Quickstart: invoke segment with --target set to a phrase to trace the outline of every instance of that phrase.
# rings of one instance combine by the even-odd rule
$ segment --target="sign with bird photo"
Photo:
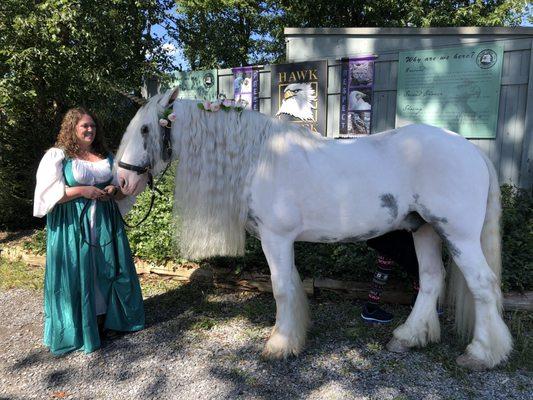
[[[217,81],[217,75],[218,73],[216,69],[211,70],[191,71],[178,71],[173,73],[173,78],[170,87],[179,87],[179,92],[178,97],[182,99],[203,100],[213,101],[217,99],[217,92],[218,88]]]
[[[308,127],[313,131],[322,135],[326,136],[326,119],[327,61],[319,61],[272,65],[271,70],[271,106],[272,114],[278,118],[294,122]]]
[[[246,101],[246,108],[251,109],[255,111],[259,111],[259,88],[260,82],[258,69],[251,66],[246,67],[240,67],[232,68],[234,79],[233,88],[234,86],[234,100]]]
[[[368,56],[352,58],[347,58],[342,60],[341,76],[341,97],[339,136],[341,138],[347,138],[370,134],[371,132],[371,120],[372,112],[371,108],[374,77],[374,60],[378,57],[373,56]]]

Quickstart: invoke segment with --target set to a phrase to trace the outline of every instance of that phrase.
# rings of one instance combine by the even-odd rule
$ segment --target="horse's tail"
[[[481,246],[486,260],[495,275],[497,279],[497,306],[500,313],[502,312],[502,297],[500,289],[502,263],[501,258],[501,237],[500,228],[501,206],[501,196],[497,173],[492,163],[484,153],[478,149],[487,166],[489,174],[489,186],[485,218],[481,234]],[[451,260],[450,265],[451,274],[448,284],[448,301],[451,306],[455,308],[455,318],[456,328],[460,336],[466,339],[471,337],[475,319],[475,314],[474,301],[471,293],[462,274],[453,260]]]

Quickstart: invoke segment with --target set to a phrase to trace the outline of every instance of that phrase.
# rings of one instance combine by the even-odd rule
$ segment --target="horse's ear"
[[[174,89],[171,89],[167,91],[163,97],[159,102],[163,107],[167,107],[178,97],[179,91],[179,87],[175,87]]]

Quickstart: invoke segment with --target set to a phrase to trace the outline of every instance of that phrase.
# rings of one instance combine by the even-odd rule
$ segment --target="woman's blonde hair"
[[[63,118],[61,125],[60,131],[57,138],[55,146],[63,149],[68,157],[76,157],[80,151],[76,138],[76,126],[80,119],[85,115],[90,116],[94,121],[96,128],[96,134],[91,146],[92,151],[101,157],[107,157],[109,153],[105,143],[104,133],[98,120],[95,115],[83,108],[79,107],[75,108],[69,109]]]

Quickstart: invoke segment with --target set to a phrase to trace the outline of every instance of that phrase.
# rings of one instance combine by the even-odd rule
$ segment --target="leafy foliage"
[[[149,217],[139,226],[128,231],[128,236],[133,253],[140,258],[148,260],[161,262],[173,259],[179,261],[179,256],[175,251],[175,228],[172,216],[173,201],[174,175],[171,171],[176,169],[170,166],[168,172],[157,184],[158,188],[163,194],[156,197],[152,211]],[[138,196],[135,206],[129,214],[128,223],[131,225],[135,225],[145,216],[149,209],[151,197],[151,193],[147,190]]]
[[[175,20],[175,27],[169,29],[170,33],[183,48],[184,54],[193,70],[201,68],[219,68],[232,67],[254,63],[262,63],[270,59],[269,54],[279,52],[279,48],[271,48],[278,45],[269,36],[273,26],[278,17],[270,2],[254,0],[225,0],[221,1],[209,0],[176,0],[177,16]]]
[[[112,84],[130,92],[138,91],[142,84],[143,76],[157,73],[167,67],[169,61],[164,51],[159,51],[162,42],[149,36],[150,27],[163,19],[168,0],[104,0],[97,2],[85,0],[45,0],[37,2],[18,0],[4,0],[0,9],[0,175],[4,190],[0,191],[0,226],[18,228],[36,223],[31,217],[31,200],[33,196],[34,176],[39,161],[47,148],[53,146],[62,116],[70,107],[83,106],[95,112],[100,118],[112,149],[117,145],[124,128],[137,109],[129,100],[112,90]]]
[[[176,0],[177,10],[176,26],[170,33],[184,49],[184,53],[192,68],[220,68],[280,61],[284,58],[285,42],[283,31],[284,27],[338,28],[345,27],[434,27],[457,26],[519,26],[523,17],[529,13],[528,2],[523,0],[480,0],[468,1],[446,0],[408,0],[404,1],[388,0],[341,0],[337,1],[321,0],[303,0],[299,1],[281,0],[258,1],[254,0]]]
[[[375,251],[367,247],[365,243],[349,244],[326,244],[299,242],[295,244],[295,263],[301,276],[306,277],[315,277],[362,281],[369,281],[374,273],[376,256]],[[254,271],[269,275],[269,268],[261,247],[260,241],[254,237],[247,236],[245,257],[216,257],[208,260],[209,263],[220,267],[235,269],[235,273]]]
[[[502,190],[502,279],[504,291],[511,290],[532,290],[533,286],[533,196],[531,192],[508,185],[503,185]]]
[[[47,232],[46,227],[41,230],[35,230],[30,239],[22,243],[22,246],[25,250],[38,255],[46,255],[46,238]]]

